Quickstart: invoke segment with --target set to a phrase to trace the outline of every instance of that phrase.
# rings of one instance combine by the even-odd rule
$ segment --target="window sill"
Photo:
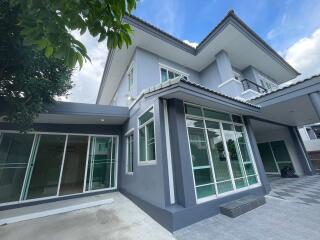
[[[138,166],[145,166],[152,165],[156,165],[156,160],[151,160],[147,161],[140,161],[138,162]]]

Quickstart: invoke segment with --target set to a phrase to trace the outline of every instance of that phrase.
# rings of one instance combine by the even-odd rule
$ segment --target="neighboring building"
[[[269,193],[270,187],[267,174],[280,174],[282,167],[291,166],[299,176],[315,174],[315,170],[307,155],[297,127],[320,122],[320,77],[316,76],[286,87],[278,88],[280,84],[295,78],[299,73],[292,67],[231,11],[198,46],[194,48],[134,16],[125,16],[124,21],[130,24],[134,30],[132,45],[127,48],[111,50],[108,56],[96,104],[60,103],[50,109],[48,113],[40,115],[33,131],[26,135],[20,135],[12,124],[0,123],[0,202],[3,209],[25,204],[55,200],[114,190],[118,190],[127,196],[165,227],[172,231],[219,213],[219,205],[247,195],[263,196]]]
[[[318,124],[308,125],[303,127],[299,129],[301,136],[307,151],[312,162],[317,172],[320,172],[320,123],[316,123]]]

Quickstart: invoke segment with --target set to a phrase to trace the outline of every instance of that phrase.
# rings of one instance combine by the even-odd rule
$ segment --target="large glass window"
[[[150,163],[154,162],[156,158],[155,153],[155,143],[154,122],[154,112],[153,108],[151,108],[141,116],[139,118],[139,162],[143,164],[144,163]]]
[[[96,136],[65,134],[46,134],[42,133],[26,134],[0,132],[0,204],[10,202],[51,197],[81,193],[88,191],[100,189],[111,189],[116,187],[117,153],[117,136]],[[153,134],[148,133],[150,137]]]
[[[111,188],[115,187],[115,180],[116,158],[116,137],[92,137],[91,139],[89,159],[89,163],[87,175],[87,179],[86,190],[95,190],[107,188]]]
[[[8,133],[2,133],[0,136],[0,203],[15,201],[19,201],[22,188],[26,172],[34,138],[33,134],[24,135],[26,134]]]
[[[59,195],[66,195],[70,194],[81,193],[83,190],[84,179],[87,154],[88,136],[69,135],[67,140],[67,144],[62,173],[61,183],[59,193]]]
[[[126,173],[133,173],[133,146],[134,142],[133,137],[133,132],[128,135],[127,136],[126,144],[127,144],[126,167]]]
[[[250,153],[249,144],[246,138],[245,128],[243,124],[241,116],[230,114],[214,110],[193,105],[185,104],[186,123],[188,132],[195,185],[196,194],[198,199],[221,194],[252,185],[258,183],[257,175],[254,164],[251,158]]]
[[[27,182],[27,189],[25,193],[25,198],[28,199],[39,198],[53,196],[57,194],[60,172],[66,140],[66,135],[50,135],[42,134],[38,135],[37,142],[37,146],[30,163],[31,167],[29,170],[30,177]]]

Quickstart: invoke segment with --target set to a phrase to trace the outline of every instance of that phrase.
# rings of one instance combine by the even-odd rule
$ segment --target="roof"
[[[235,102],[238,103],[243,104],[247,106],[252,107],[256,109],[260,109],[260,106],[253,104],[237,98],[231,97],[219,92],[215,91],[204,86],[187,80],[183,78],[177,78],[170,80],[147,89],[142,92],[132,104],[130,107],[131,108],[142,98],[147,95],[152,94],[158,91],[167,89],[170,87],[181,84],[185,84],[199,89],[204,90],[209,93]]]
[[[212,31],[204,38],[196,48],[192,47],[181,40],[169,34],[149,23],[133,15],[126,15],[123,20],[134,28],[135,32],[133,36],[133,43],[137,40],[137,47],[141,47],[145,46],[147,51],[153,52],[151,45],[160,44],[158,48],[162,49],[159,54],[156,49],[155,54],[165,55],[165,58],[169,59],[196,71],[202,71],[213,59],[215,53],[213,47],[223,50],[224,45],[220,45],[223,41],[227,46],[231,46],[229,50],[230,59],[237,59],[240,65],[234,67],[244,68],[249,64],[254,65],[256,64],[258,68],[269,69],[273,71],[265,72],[280,83],[296,77],[299,73],[238,17],[233,10],[228,13]],[[125,49],[123,53],[117,49],[113,49],[109,51],[97,98],[97,104],[103,94],[106,82],[108,85],[107,103],[110,102],[110,91],[114,93],[117,87],[115,82],[119,79],[125,70],[127,63],[122,61],[130,61],[131,57],[126,58],[123,56],[133,54],[133,50],[129,45],[129,50]],[[231,26],[244,36],[251,45],[256,47],[248,48],[239,48],[236,46],[243,44],[237,36],[230,36],[231,29],[227,30],[227,26]],[[258,49],[260,50],[251,51],[253,56],[256,56],[253,61],[248,55],[248,61],[243,61],[243,56],[245,49]],[[161,40],[158,42],[150,40],[146,42],[142,42],[138,35],[143,33],[150,38]],[[220,40],[222,34],[229,41]],[[177,59],[171,59],[174,51]],[[238,40],[237,44],[233,44],[234,38]],[[117,62],[117,65],[124,65],[116,67],[112,62]],[[198,58],[190,60],[192,56]],[[171,49],[165,49],[167,45],[168,46]],[[202,51],[207,47],[207,51]],[[239,50],[234,52],[234,48]],[[261,59],[256,62],[256,58]],[[215,41],[213,45],[209,44]],[[119,58],[115,59],[118,54]]]
[[[261,98],[271,95],[272,95],[281,91],[283,91],[291,88],[295,86],[299,85],[303,83],[311,80],[317,77],[320,77],[320,74],[318,74],[313,76],[312,76],[308,78],[300,80],[288,85],[284,86],[281,87],[277,89],[261,95],[256,97],[249,100],[247,101],[249,102],[260,99]]]

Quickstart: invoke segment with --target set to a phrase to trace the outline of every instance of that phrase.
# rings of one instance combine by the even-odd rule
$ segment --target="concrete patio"
[[[274,239],[299,240],[316,240],[320,239],[320,175],[296,179],[287,179],[275,178],[271,179],[272,192],[268,195],[266,204],[252,211],[233,219],[220,214],[177,231],[173,235],[162,227],[129,200],[118,192],[110,193],[106,196],[102,195],[96,198],[111,197],[115,200],[112,204],[80,210],[12,224],[0,226],[0,240],[31,239],[44,239],[48,240],[55,239],[150,239],[199,239],[204,240],[208,239],[223,240],[229,239],[236,240]]]

